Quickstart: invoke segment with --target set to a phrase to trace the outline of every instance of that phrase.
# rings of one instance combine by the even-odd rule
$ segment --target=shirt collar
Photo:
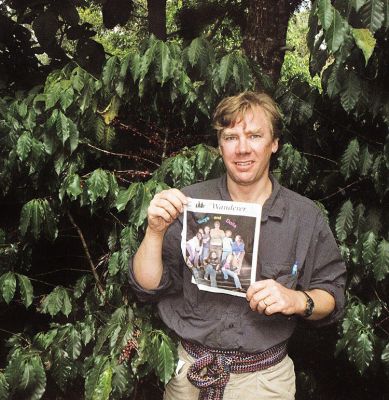
[[[275,177],[271,173],[269,176],[272,183],[272,192],[270,196],[266,201],[263,207],[262,212],[261,222],[267,221],[268,217],[272,217],[282,219],[284,215],[285,211],[285,203],[283,197],[280,195],[281,191],[281,186]]]
[[[281,186],[275,177],[271,174],[269,175],[272,185],[272,192],[270,196],[266,201],[262,209],[261,223],[267,221],[268,217],[272,217],[282,219],[284,215],[285,211],[285,204],[284,200],[280,194],[281,190]],[[227,181],[226,174],[223,174],[220,178],[218,183],[218,187],[220,194],[221,200],[232,201],[232,199],[228,191],[227,186]]]

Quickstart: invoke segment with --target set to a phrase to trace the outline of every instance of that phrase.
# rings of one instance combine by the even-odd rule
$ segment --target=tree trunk
[[[265,73],[269,74],[274,82],[279,79],[285,52],[287,30],[289,18],[298,5],[301,3],[301,0],[248,0],[248,14],[246,27],[244,37],[243,46],[247,56],[259,65]]]
[[[147,0],[148,16],[148,20],[149,32],[155,35],[159,39],[165,41],[167,37],[166,26],[166,0]]]

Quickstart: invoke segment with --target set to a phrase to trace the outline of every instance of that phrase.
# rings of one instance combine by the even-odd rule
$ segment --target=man
[[[327,324],[339,319],[344,305],[345,268],[332,234],[321,213],[313,202],[281,186],[269,173],[270,157],[278,150],[280,115],[277,107],[270,97],[262,93],[245,92],[225,99],[219,104],[214,115],[214,126],[217,131],[219,149],[227,170],[226,176],[194,185],[182,190],[170,189],[157,194],[151,202],[148,211],[148,225],[144,239],[130,267],[130,282],[142,300],[157,300],[161,319],[180,337],[179,355],[181,368],[166,386],[165,400],[192,399],[293,399],[295,394],[295,378],[293,364],[286,352],[286,344],[299,319],[306,319],[317,325]],[[263,206],[261,221],[256,281],[249,288],[245,298],[197,290],[197,286],[191,283],[191,274],[181,254],[180,247],[183,208],[188,197],[258,203]]]

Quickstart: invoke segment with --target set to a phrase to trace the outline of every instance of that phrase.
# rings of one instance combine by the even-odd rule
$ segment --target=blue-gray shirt
[[[164,237],[163,250],[163,275],[158,288],[152,291],[143,289],[135,280],[131,262],[129,270],[130,284],[141,301],[158,301],[158,308],[162,321],[180,337],[212,348],[236,350],[247,352],[260,352],[288,339],[294,330],[298,317],[279,314],[267,316],[251,310],[245,298],[223,294],[201,291],[191,281],[192,273],[186,265],[181,252],[181,244],[182,218],[180,217],[168,229]],[[335,321],[341,317],[344,306],[344,290],[346,275],[346,270],[333,235],[320,210],[312,201],[281,186],[272,176],[273,189],[271,196],[265,203],[262,210],[256,280],[272,278],[289,288],[306,290],[321,289],[333,295],[336,303],[335,310],[327,317],[318,321],[310,321],[316,325],[324,325]],[[226,176],[216,179],[207,181],[190,186],[182,190],[185,195],[194,198],[232,201],[226,186]],[[296,275],[292,275],[292,268],[296,261],[299,267]]]

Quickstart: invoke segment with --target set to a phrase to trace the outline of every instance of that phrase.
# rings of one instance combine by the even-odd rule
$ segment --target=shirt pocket
[[[284,286],[290,289],[295,289],[297,285],[297,281],[298,273],[292,273],[292,264],[272,263],[262,263],[262,270],[261,275],[263,279],[273,279]]]

